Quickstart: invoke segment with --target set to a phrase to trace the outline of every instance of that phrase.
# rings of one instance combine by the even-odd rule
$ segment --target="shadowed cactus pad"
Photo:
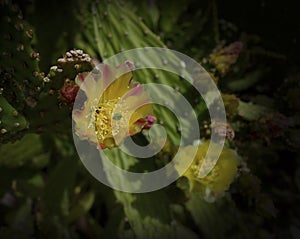
[[[0,142],[3,143],[9,142],[13,141],[21,136],[23,135],[21,134],[17,134],[22,131],[28,127],[28,123],[24,117],[3,97],[5,96],[0,95]]]
[[[33,50],[32,46],[33,34],[33,30],[30,25],[23,20],[22,13],[16,5],[12,5],[9,1],[0,1],[0,27],[4,34],[1,34],[0,43],[0,87],[4,89],[3,94],[12,105],[20,111],[25,107],[27,101],[29,101],[38,95],[41,87],[41,80],[43,73],[40,73],[38,66],[39,54]]]

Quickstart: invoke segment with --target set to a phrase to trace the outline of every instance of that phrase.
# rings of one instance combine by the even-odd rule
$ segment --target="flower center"
[[[99,102],[95,111],[95,127],[97,138],[99,142],[103,142],[105,139],[115,137],[120,131],[120,130],[125,128],[128,121],[128,110],[126,110],[127,107],[125,102],[123,102],[118,99],[110,99],[112,100],[107,100],[103,102]]]

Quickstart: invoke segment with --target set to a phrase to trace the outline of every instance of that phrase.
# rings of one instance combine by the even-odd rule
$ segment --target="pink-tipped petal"
[[[138,84],[136,84],[134,88],[129,91],[124,98],[126,98],[130,96],[137,96],[141,94],[144,90],[144,87],[142,85]]]
[[[114,74],[109,65],[104,65],[102,71],[102,76],[104,84],[105,88],[106,87],[111,83],[114,78]]]

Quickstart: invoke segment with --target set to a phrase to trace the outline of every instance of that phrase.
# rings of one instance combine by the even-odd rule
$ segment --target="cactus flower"
[[[82,74],[78,75],[76,80],[82,90],[86,94],[86,99],[82,108],[73,111],[73,118],[76,126],[75,129],[76,134],[82,139],[86,139],[99,145],[101,149],[114,147],[120,144],[128,136],[138,133],[144,129],[148,129],[153,124],[155,119],[152,115],[152,107],[150,103],[150,96],[144,90],[143,86],[137,83],[132,83],[133,73],[133,67],[132,63],[127,62],[115,68],[108,65],[99,65],[98,69],[101,73],[94,74],[92,73],[86,77]]]
[[[204,195],[208,192],[214,196],[222,195],[222,193],[228,189],[235,176],[237,172],[237,168],[240,162],[240,160],[236,152],[232,149],[224,148],[217,162],[209,174],[203,178],[199,178],[199,171],[207,152],[209,145],[209,141],[208,141],[196,146],[188,146],[181,148],[179,158],[184,161],[188,157],[193,157],[189,154],[195,150],[190,150],[194,147],[198,147],[197,152],[194,159],[192,163],[183,176],[187,178],[189,182],[190,186],[190,190],[202,192]]]
[[[210,61],[223,76],[227,74],[230,68],[230,66],[234,64],[237,60],[243,47],[243,46],[242,42],[236,41],[238,42],[234,42],[228,46],[218,50],[210,55]]]

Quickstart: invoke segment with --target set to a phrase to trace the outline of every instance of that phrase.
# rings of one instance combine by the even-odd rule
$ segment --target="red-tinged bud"
[[[73,81],[71,81],[67,83],[60,89],[60,98],[64,103],[68,105],[72,105],[74,102],[79,89],[79,86],[74,83],[76,82]]]

